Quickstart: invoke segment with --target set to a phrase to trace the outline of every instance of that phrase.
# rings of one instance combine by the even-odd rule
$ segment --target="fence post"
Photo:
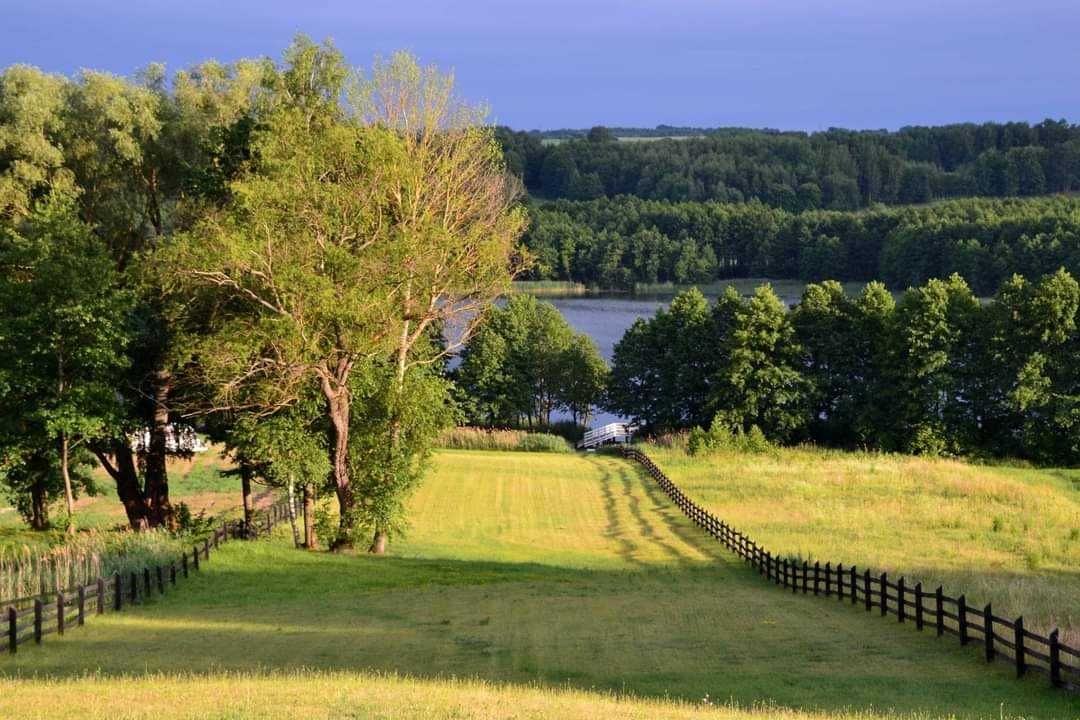
[[[968,641],[967,609],[965,596],[961,594],[958,600],[958,606],[957,611],[959,636],[961,645],[966,645]]]
[[[923,594],[921,581],[915,585],[915,615],[916,627],[920,632],[923,628],[924,624],[923,613]]]
[[[787,558],[782,561],[782,585],[786,590],[788,582],[788,566],[789,564]]]
[[[43,606],[40,598],[35,598],[34,603],[34,618],[33,623],[34,639],[37,644],[40,644],[42,640],[42,622]]]
[[[158,590],[159,594],[165,594],[164,571],[161,565],[156,565],[156,578]]]
[[[177,575],[176,564],[175,560],[169,560],[169,569],[170,583],[173,587],[176,585]]]
[[[989,602],[984,609],[984,625],[983,630],[984,634],[985,656],[987,663],[992,662],[995,656],[993,622],[992,606]]]
[[[84,625],[85,611],[85,586],[79,585],[77,596],[77,625],[80,626]]]
[[[185,550],[182,554],[182,569],[183,575],[186,579],[189,575],[188,562],[188,557]]]
[[[199,571],[200,567],[199,558],[199,549],[196,544],[193,548],[193,562],[195,571]]]
[[[105,583],[104,578],[99,577],[97,581],[97,614],[104,614],[105,610]]]
[[[1025,639],[1023,617],[1021,616],[1016,619],[1014,623],[1016,666],[1017,677],[1021,677],[1026,673]]]
[[[853,606],[857,604],[857,577],[856,567],[852,566],[850,570],[850,581],[851,599],[851,603]]]
[[[1061,687],[1063,684],[1061,674],[1060,645],[1059,631],[1056,627],[1049,635],[1049,666],[1050,680],[1053,687]],[[12,642],[14,641],[14,625],[12,624]],[[12,614],[12,623],[14,622],[14,615]],[[14,645],[12,645],[12,652],[14,652]],[[14,609],[9,609],[13,613]]]
[[[898,612],[898,622],[902,623],[905,622],[906,615],[905,598],[905,580],[903,576],[898,581],[897,585],[898,601],[897,614]]]
[[[808,589],[809,569],[808,562],[804,559],[802,569],[802,591],[804,595],[808,593]]]
[[[843,585],[844,575],[843,564],[839,563],[837,567],[837,592],[839,601],[843,603],[844,597],[844,583]]]
[[[887,573],[883,572],[880,577],[880,588],[881,592],[880,597],[880,615],[883,617],[887,615],[887,602],[888,594]]]
[[[831,574],[832,576],[831,563],[826,561],[825,568],[825,596],[827,597],[831,596]]]
[[[939,637],[944,634],[944,611],[943,588],[942,586],[938,586],[935,592],[936,609],[935,613],[936,625],[936,632]]]
[[[146,600],[149,600],[152,595],[151,573],[148,566],[143,568],[144,590],[144,596]]]
[[[57,631],[59,635],[64,635],[64,621],[65,599],[63,592],[58,592],[56,597],[57,617]]]
[[[123,596],[122,587],[122,577],[118,571],[114,573],[114,608],[117,612],[122,609],[122,600]]]
[[[871,574],[869,569],[864,570],[864,592],[865,608],[866,612],[871,612],[872,608],[871,581]]]
[[[814,569],[813,582],[813,592],[815,596],[819,594],[820,566],[820,561],[815,561]]]
[[[130,587],[129,604],[133,605],[138,602],[138,577],[136,572],[132,571],[130,574],[130,581],[131,585]]]
[[[8,618],[8,648],[10,653],[13,654],[17,652],[17,612],[14,606],[9,606],[7,614]],[[1056,630],[1052,637],[1056,641]]]
[[[204,542],[204,557],[207,561],[210,556],[210,542],[207,538]]]

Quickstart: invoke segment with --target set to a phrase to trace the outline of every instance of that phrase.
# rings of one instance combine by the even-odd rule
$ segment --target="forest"
[[[558,143],[544,142],[545,135],[500,128],[498,135],[511,169],[521,176],[531,194],[548,199],[563,198],[585,200],[629,194],[649,199],[740,202],[756,199],[768,205],[795,212],[820,209],[852,210],[877,204],[914,204],[961,196],[1031,196],[1080,189],[1080,128],[1063,120],[1046,120],[1034,125],[1023,122],[960,124],[935,127],[906,127],[894,132],[833,129],[815,133],[727,128],[708,130],[660,127],[655,134],[636,132],[631,136],[657,138],[649,142],[619,142],[619,131],[597,126],[581,136],[557,131]],[[704,135],[682,138],[666,136],[689,131]]]
[[[632,288],[635,283],[669,282],[685,285],[739,277],[799,278],[808,281],[835,279],[843,281],[883,280],[890,288],[901,289],[955,273],[962,275],[979,295],[989,295],[1014,272],[1035,278],[1063,267],[1080,274],[1080,200],[1065,196],[991,199],[967,198],[917,206],[894,207],[880,206],[860,211],[824,211],[792,212],[754,200],[745,203],[707,202],[676,202],[623,196],[587,201],[559,200],[535,205],[524,241],[535,257],[529,278],[568,280],[606,288]]]

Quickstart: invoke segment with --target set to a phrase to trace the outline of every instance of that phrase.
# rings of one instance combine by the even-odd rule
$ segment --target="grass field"
[[[239,508],[241,501],[238,479],[222,476],[229,466],[222,460],[219,446],[188,459],[172,458],[168,462],[170,496],[173,503],[186,503],[193,515],[204,511],[208,516],[223,513]],[[79,528],[108,528],[127,524],[124,510],[116,495],[115,484],[101,468],[93,472],[98,493],[93,496],[82,495],[76,502],[76,523]],[[64,534],[59,530],[43,533],[31,532],[18,514],[0,495],[0,547],[16,548],[26,545],[33,547],[46,546],[63,540]],[[65,511],[61,500],[50,509],[53,521],[61,520]]]
[[[862,717],[984,717],[1069,718],[1080,716],[1080,701],[1050,690],[1039,678],[1016,682],[1007,666],[985,667],[976,652],[841,606],[790,595],[762,582],[689,525],[636,466],[612,456],[439,451],[429,479],[411,502],[412,529],[385,558],[294,551],[284,533],[271,542],[228,544],[182,589],[135,611],[95,618],[85,628],[0,660],[0,717],[313,717],[747,717],[790,717],[793,710],[825,719],[856,711]]]
[[[772,551],[811,560],[841,562],[906,576],[932,588],[941,583],[955,595],[966,591],[969,602],[978,607],[992,601],[996,614],[1023,615],[1029,628],[1061,627],[1067,642],[1080,647],[1080,470],[971,465],[959,461],[809,449],[786,449],[755,456],[733,452],[691,458],[680,449],[651,446],[645,449],[673,481],[706,507]]]

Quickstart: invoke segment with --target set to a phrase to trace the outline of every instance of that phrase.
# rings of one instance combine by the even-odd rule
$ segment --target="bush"
[[[768,452],[774,447],[767,439],[761,429],[756,425],[751,425],[749,431],[744,432],[741,427],[737,427],[734,431],[722,423],[719,418],[715,418],[707,431],[697,426],[689,434],[685,450],[691,455],[713,451],[732,450],[741,452],[758,453]]]
[[[574,448],[565,438],[556,435],[537,433],[530,433],[522,438],[517,448],[517,450],[539,452],[553,452],[566,453],[573,452]]]

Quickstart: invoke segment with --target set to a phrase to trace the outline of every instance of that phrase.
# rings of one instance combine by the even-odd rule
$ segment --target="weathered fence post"
[[[193,563],[195,572],[200,570],[199,555],[199,549],[196,544],[193,548]]]
[[[114,573],[114,609],[119,612],[122,608],[122,600],[123,596],[122,585],[122,577],[118,571]]]
[[[1050,679],[1052,686],[1057,688],[1063,685],[1061,669],[1060,648],[1059,631],[1056,627],[1049,635],[1049,669]],[[12,632],[14,632],[14,625],[12,625]],[[14,646],[12,646],[12,652],[14,652]],[[14,640],[14,633],[11,638]]]
[[[204,557],[207,561],[210,556],[210,539],[205,539],[204,542]]]
[[[7,611],[8,621],[8,648],[10,653],[14,654],[17,650],[17,612],[14,606],[9,606]],[[1052,636],[1056,641],[1056,634]]]
[[[39,597],[34,599],[34,611],[33,630],[35,643],[40,644],[42,640],[42,627],[43,605]]]
[[[880,597],[880,615],[883,617],[887,615],[888,608],[887,607],[888,592],[887,573],[883,572],[880,577],[880,588],[881,592]]]
[[[819,594],[820,566],[820,562],[815,560],[813,579],[813,593],[815,596]]]
[[[992,606],[989,602],[983,610],[984,614],[984,623],[983,630],[984,634],[985,656],[987,663],[992,662],[995,656],[993,622]]]
[[[864,592],[865,608],[866,612],[871,612],[873,604],[872,602],[871,585],[871,574],[869,569],[864,570]]]
[[[936,632],[939,637],[944,634],[944,607],[943,586],[937,586],[935,593],[936,608],[935,612],[936,628]]]
[[[1025,635],[1023,617],[1021,616],[1014,621],[1014,633],[1015,655],[1017,677],[1021,677],[1025,674],[1026,670]]]
[[[857,579],[858,577],[855,566],[852,566],[850,570],[850,581],[851,599],[851,603],[853,606],[857,604]]]
[[[809,567],[808,562],[804,559],[802,569],[802,592],[804,595],[808,593]]]
[[[138,577],[136,571],[131,571],[130,576],[129,605],[135,605],[138,601]]]
[[[152,595],[151,573],[148,566],[143,568],[144,590],[144,599],[149,600]]]
[[[844,572],[842,563],[838,563],[837,570],[837,592],[839,601],[843,603],[844,597]]]
[[[958,609],[957,613],[958,619],[958,625],[960,644],[965,645],[969,642],[968,635],[967,610],[965,595],[960,595],[958,599]]]
[[[63,592],[58,592],[56,598],[57,618],[56,616],[57,626],[57,631],[59,635],[64,635],[64,621],[65,599]]]
[[[97,614],[104,614],[105,610],[105,583],[104,578],[99,577],[97,581]]]
[[[186,551],[182,553],[182,571],[185,578],[189,577],[188,558]]]
[[[80,585],[77,594],[77,625],[80,626],[84,625],[85,609],[85,586]]]
[[[919,631],[923,630],[924,623],[923,614],[923,592],[921,582],[918,582],[915,587],[915,616],[916,626]]]
[[[161,565],[156,565],[156,579],[157,583],[158,593],[162,595],[165,593],[164,570]]]
[[[905,622],[906,615],[905,598],[905,579],[902,575],[897,582],[897,591],[898,605],[897,609],[898,617],[898,622],[902,623]]]
[[[825,596],[827,597],[831,596],[831,574],[832,576],[831,563],[826,561],[825,568]]]

